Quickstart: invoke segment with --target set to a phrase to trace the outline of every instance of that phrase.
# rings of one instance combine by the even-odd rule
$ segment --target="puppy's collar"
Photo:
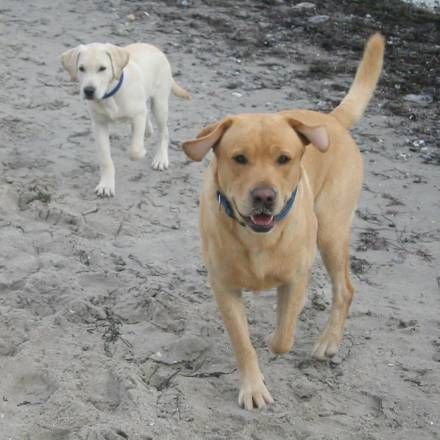
[[[241,221],[234,215],[234,211],[232,205],[223,193],[217,190],[217,198],[219,206],[223,207],[224,211],[231,218],[237,220],[240,225],[245,226],[247,225]],[[295,188],[290,197],[287,201],[282,209],[278,214],[274,216],[274,221],[278,222],[284,219],[288,214],[293,207],[297,192],[297,188]]]
[[[118,91],[122,85],[124,78],[124,74],[122,71],[120,78],[118,82],[113,89],[106,93],[102,98],[103,99],[107,99],[115,95]]]

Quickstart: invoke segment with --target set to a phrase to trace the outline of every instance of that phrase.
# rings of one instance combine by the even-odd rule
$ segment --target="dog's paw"
[[[269,346],[271,351],[275,354],[284,354],[290,351],[294,341],[294,339],[293,335],[292,335],[288,337],[282,336],[276,332],[274,332],[274,333],[269,340]]]
[[[141,149],[131,149],[129,153],[129,156],[131,160],[139,160],[145,157],[146,153],[145,147]]]
[[[240,389],[238,401],[239,405],[247,410],[251,410],[255,408],[264,408],[265,406],[273,403],[273,398],[272,398],[263,381],[262,377],[256,380],[243,380]]]
[[[153,160],[152,165],[153,169],[162,171],[163,170],[168,169],[169,163],[168,157],[168,153],[166,152],[158,151],[160,152],[157,152]]]
[[[337,353],[342,334],[341,336],[331,331],[325,330],[320,337],[319,341],[315,346],[312,352],[312,356],[317,359],[321,360],[325,360],[333,357]]]
[[[114,179],[101,179],[101,180],[95,189],[95,193],[100,197],[110,197],[114,196],[115,192],[115,186]]]

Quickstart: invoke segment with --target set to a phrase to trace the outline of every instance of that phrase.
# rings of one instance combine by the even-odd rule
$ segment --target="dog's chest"
[[[241,263],[235,265],[230,269],[234,272],[234,277],[239,283],[241,288],[258,291],[265,290],[284,284],[291,280],[295,269],[294,252],[286,252],[283,250],[278,249],[276,250],[268,250],[244,252],[241,259]]]
[[[113,99],[105,102],[94,103],[91,107],[91,111],[102,118],[112,121],[118,120],[123,121],[130,118],[127,114],[126,110],[123,106],[115,104],[117,103]]]

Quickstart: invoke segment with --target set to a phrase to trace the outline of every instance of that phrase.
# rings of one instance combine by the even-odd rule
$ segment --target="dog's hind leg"
[[[325,210],[325,212],[318,213],[318,244],[323,260],[332,282],[332,302],[330,316],[326,325],[313,351],[313,356],[320,359],[331,357],[336,354],[338,347],[343,335],[343,331],[347,315],[351,304],[354,291],[349,272],[349,247],[352,213],[341,214],[341,211],[333,210]]]
[[[154,130],[153,127],[150,114],[150,111],[147,111],[146,122],[146,126],[145,135],[146,137],[150,137],[153,133]]]
[[[160,139],[158,148],[152,163],[153,168],[159,170],[167,169],[169,165],[168,152],[169,139],[168,124],[168,101],[170,93],[170,87],[163,87],[158,90],[152,100],[152,109],[157,123]]]
[[[134,117],[131,122],[132,132],[132,137],[131,144],[129,150],[129,154],[131,159],[136,160],[142,159],[146,153],[144,145],[144,139],[148,117],[147,112],[142,112]]]

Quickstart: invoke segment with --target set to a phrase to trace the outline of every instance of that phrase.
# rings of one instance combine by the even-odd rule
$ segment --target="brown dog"
[[[351,225],[363,178],[362,157],[348,130],[361,116],[373,93],[382,68],[385,39],[376,33],[369,41],[349,93],[335,110],[328,114],[304,110],[294,110],[271,114],[247,114],[228,117],[202,130],[196,139],[183,143],[184,152],[193,160],[199,161],[213,148],[215,155],[206,173],[201,201],[200,222],[204,260],[208,269],[210,282],[237,358],[241,382],[238,403],[248,409],[274,402],[264,383],[255,352],[250,340],[245,312],[241,298],[242,288],[257,291],[277,287],[277,326],[269,344],[273,353],[286,353],[293,344],[296,321],[303,307],[309,271],[313,262],[317,242],[332,283],[333,297],[330,317],[313,352],[316,358],[332,357],[337,351],[354,291],[349,274],[349,246]]]

